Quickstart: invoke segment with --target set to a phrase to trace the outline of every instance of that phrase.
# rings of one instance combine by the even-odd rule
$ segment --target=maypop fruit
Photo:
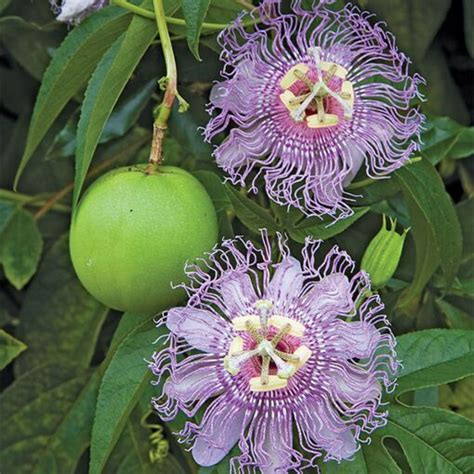
[[[122,311],[142,313],[156,313],[179,302],[185,292],[171,288],[171,283],[177,284],[185,280],[184,269],[185,262],[201,257],[215,245],[218,235],[217,219],[212,201],[199,181],[186,171],[170,166],[162,166],[152,174],[145,174],[145,164],[117,169],[107,173],[91,185],[81,200],[72,221],[70,236],[70,248],[73,265],[82,284],[98,300],[107,306]]]

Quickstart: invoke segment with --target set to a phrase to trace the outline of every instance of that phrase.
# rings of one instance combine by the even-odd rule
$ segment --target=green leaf
[[[210,171],[200,170],[193,173],[196,178],[202,183],[212,200],[217,213],[220,232],[220,234],[226,237],[233,237],[233,233],[232,226],[230,222],[229,212],[232,207],[231,202],[226,192],[226,189],[221,177]]]
[[[371,443],[362,445],[360,450],[354,456],[353,461],[344,461],[340,463],[333,461],[326,463],[322,463],[321,467],[322,474],[402,474],[401,470],[389,455],[386,448],[383,444],[380,434],[380,430],[376,430],[371,436]]]
[[[448,474],[472,472],[474,468],[472,452],[474,444],[473,434],[474,430],[474,425],[470,420],[447,411],[436,408],[421,407],[413,408],[397,405],[392,405],[389,410],[389,420],[387,426],[378,434],[385,437],[393,437],[400,443],[413,473],[439,473]]]
[[[418,69],[425,79],[429,86],[423,89],[427,100],[423,104],[423,110],[434,115],[438,115],[449,116],[461,123],[465,124],[469,124],[469,111],[465,103],[464,97],[452,75],[450,67],[442,46],[439,42],[435,42],[429,49],[423,59],[417,62]]]
[[[322,468],[323,474],[380,474],[399,474],[406,471],[399,468],[392,458],[392,450],[388,451],[383,441],[388,438],[393,438],[400,444],[409,464],[411,473],[437,473],[450,474],[466,472],[471,472],[473,466],[472,461],[472,453],[474,425],[468,420],[462,417],[437,408],[411,408],[393,404],[389,409],[389,418],[387,426],[371,434],[371,444],[362,446],[361,450],[356,454],[353,461],[344,461],[340,464],[333,462],[323,464]]]
[[[156,24],[148,19],[135,15],[127,31],[119,37],[103,57],[99,63],[90,80],[85,94],[85,98],[82,106],[77,135],[76,168],[74,192],[73,197],[73,208],[77,205],[83,183],[106,123],[123,90],[136,67],[152,42],[156,35]]]
[[[31,214],[20,207],[16,207],[12,213],[12,207],[7,204],[0,204],[0,262],[3,266],[7,278],[17,289],[21,289],[30,279],[34,274],[36,270],[40,259],[43,246],[42,238],[36,223]]]
[[[474,400],[472,395],[474,392],[474,377],[471,376],[452,384],[439,387],[440,399],[440,407],[447,409],[455,410],[457,414],[462,415],[474,421]]]
[[[144,359],[150,358],[154,350],[153,343],[161,333],[154,326],[153,321],[149,320],[139,326],[123,339],[112,356],[101,383],[92,434],[91,449],[90,474],[100,474],[109,456],[118,440],[128,418],[146,384],[150,382],[151,374]]]
[[[278,231],[278,225],[267,210],[259,205],[230,185],[226,185],[225,188],[229,199],[234,209],[235,213],[242,223],[255,232],[259,232],[261,228],[266,228],[270,234],[272,234]]]
[[[57,117],[69,101],[83,89],[99,60],[115,40],[124,31],[132,16],[121,8],[111,7],[103,9],[91,16],[71,31],[61,45],[56,51],[52,60],[43,77],[41,85],[36,101],[28,133],[26,145],[17,173],[14,186],[16,187],[23,171],[36,149]]]
[[[399,183],[408,207],[412,224],[416,253],[416,267],[414,280],[409,288],[402,297],[402,305],[418,297],[440,264],[448,286],[452,283],[461,262],[462,250],[462,239],[461,228],[451,199],[444,189],[444,185],[436,170],[431,163],[424,159],[419,162],[410,164],[395,172],[396,177]]]
[[[141,414],[137,406],[131,414],[120,437],[101,474],[150,474],[160,472],[150,463],[148,450],[152,448],[148,438],[149,431],[143,427],[140,422]]]
[[[181,87],[180,91],[191,106],[186,113],[178,113],[178,104],[175,103],[168,124],[170,133],[185,150],[197,158],[207,163],[211,160],[212,146],[204,141],[198,128],[203,126],[208,122],[209,116],[205,111],[206,103],[206,99],[201,95],[192,92],[185,88]]]
[[[12,0],[0,0],[0,13],[4,11],[10,4]]]
[[[27,348],[27,346],[4,331],[0,329],[0,370],[2,370],[11,362],[22,352]]]
[[[20,324],[18,328],[18,336],[30,347],[17,362],[16,369],[20,374],[53,360],[73,360],[82,367],[87,367],[93,355],[97,339],[108,309],[94,299],[82,286],[76,276],[70,261],[67,237],[65,236],[56,242],[46,256],[34,281],[28,289],[20,313]]]
[[[186,32],[188,45],[190,50],[196,58],[196,59],[201,60],[199,54],[199,38],[201,33],[202,25],[210,4],[210,0],[181,0],[182,11],[186,22]]]
[[[364,2],[364,7],[372,11],[378,15],[379,19],[385,20],[388,24],[387,29],[395,34],[400,49],[409,54],[413,59],[418,60],[424,56],[428,48],[440,27],[445,17],[450,6],[450,0],[431,0],[429,14],[427,13],[425,0],[412,0],[408,1],[402,0],[368,0]]]
[[[354,214],[346,218],[333,223],[334,221],[328,219],[310,218],[304,219],[300,224],[295,227],[287,229],[291,238],[300,243],[304,243],[307,236],[311,236],[316,239],[328,239],[342,232],[348,228],[368,212],[370,207],[354,208]]]
[[[29,371],[6,389],[0,397],[0,410],[2,414],[2,429],[0,433],[0,463],[3,471],[18,474],[45,474],[74,472],[75,467],[89,440],[93,416],[93,409],[98,387],[98,377],[94,374],[80,371],[76,366],[62,366],[56,363],[51,365]]]
[[[211,0],[211,4],[207,13],[206,20],[207,22],[216,23],[229,23],[235,19],[240,12],[245,8],[234,0]]]
[[[436,164],[446,158],[457,159],[465,158],[474,154],[474,127],[466,127],[460,124],[448,117],[432,117],[425,125],[425,130],[422,135],[421,139],[423,144],[421,154],[434,164]]]
[[[110,141],[124,136],[137,122],[141,113],[147,104],[156,85],[156,81],[153,80],[140,87],[137,91],[118,103],[117,107],[111,115],[106,124],[103,132],[100,137],[99,144],[104,144]],[[72,115],[64,127],[55,138],[51,146],[47,151],[46,160],[74,156],[76,147],[76,134],[79,117],[78,113]]]
[[[8,201],[0,200],[0,236],[8,226],[17,209],[17,204],[13,202]]]
[[[448,302],[440,299],[436,301],[437,306],[446,317],[448,327],[455,329],[467,329],[474,330],[474,316],[472,316],[463,310]]]
[[[448,383],[465,377],[474,373],[474,332],[462,330],[430,329],[406,334],[398,337],[397,354],[403,365],[398,375],[398,384],[394,394],[399,395],[407,391]]]
[[[60,39],[60,33],[47,26],[43,27],[17,16],[6,16],[0,19],[0,40],[4,46],[21,66],[32,76],[36,79],[40,80],[50,60],[50,51],[55,49]]]

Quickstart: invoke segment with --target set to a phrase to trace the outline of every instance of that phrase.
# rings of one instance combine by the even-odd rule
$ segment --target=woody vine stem
[[[156,21],[164,57],[166,68],[166,76],[159,80],[160,87],[164,90],[164,97],[162,103],[159,105],[153,127],[153,135],[148,167],[146,171],[149,175],[156,170],[162,161],[162,143],[167,128],[167,124],[176,98],[178,98],[180,106],[178,110],[182,112],[187,109],[188,105],[186,101],[180,96],[177,90],[177,72],[176,63],[166,20],[163,4],[163,0],[153,0]]]

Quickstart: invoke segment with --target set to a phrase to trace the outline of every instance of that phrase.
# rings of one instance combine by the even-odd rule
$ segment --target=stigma
[[[353,111],[354,95],[352,83],[346,79],[348,71],[336,63],[321,61],[320,56],[320,48],[315,47],[308,50],[313,60],[312,69],[308,64],[299,63],[292,67],[280,81],[280,86],[283,91],[279,96],[281,101],[288,110],[292,119],[296,122],[305,122],[309,128],[320,128],[331,127],[339,124],[340,119],[339,115],[333,113],[330,99],[338,103],[343,110],[343,116],[345,120],[351,120]]]
[[[282,315],[270,315],[273,305],[269,300],[260,300],[255,303],[254,308],[256,313],[234,318],[232,323],[236,332],[240,332],[253,342],[253,349],[244,350],[244,338],[239,335],[232,340],[228,353],[224,360],[224,367],[232,375],[238,375],[244,363],[254,358],[259,358],[260,375],[249,380],[250,390],[254,392],[265,392],[285,388],[289,379],[307,362],[311,355],[311,351],[306,345],[299,345],[294,351],[288,350],[282,350],[278,348],[279,344],[289,336],[302,339],[305,329],[302,324],[292,319]]]

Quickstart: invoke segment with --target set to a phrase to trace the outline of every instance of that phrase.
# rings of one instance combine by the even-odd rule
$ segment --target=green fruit
[[[73,265],[81,282],[92,295],[107,306],[122,311],[142,313],[156,313],[180,301],[185,293],[181,290],[172,290],[171,283],[177,284],[184,280],[184,266],[186,261],[192,261],[214,246],[218,236],[217,220],[212,201],[199,181],[188,173],[176,167],[162,166],[153,174],[145,174],[145,165],[121,168],[107,173],[91,185],[81,200],[72,222],[70,236],[70,248]]]

